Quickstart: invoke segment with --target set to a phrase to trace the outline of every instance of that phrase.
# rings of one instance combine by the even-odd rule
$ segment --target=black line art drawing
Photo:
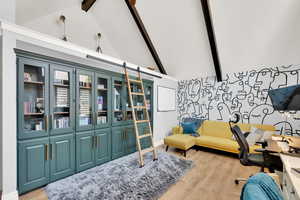
[[[237,113],[241,116],[241,123],[262,124],[270,124],[275,126],[278,134],[295,135],[300,136],[300,112],[291,112],[291,117],[287,118],[284,116],[284,112],[274,110],[272,106],[271,101],[267,93],[271,89],[281,88],[299,84],[299,79],[300,65],[287,65],[289,66],[267,67],[263,67],[259,70],[253,70],[246,72],[241,72],[227,75],[224,81],[218,83],[215,77],[210,77],[188,80],[178,81],[177,101],[179,116],[178,116],[180,123],[184,117],[192,117],[204,119],[224,121],[228,122],[230,115]]]

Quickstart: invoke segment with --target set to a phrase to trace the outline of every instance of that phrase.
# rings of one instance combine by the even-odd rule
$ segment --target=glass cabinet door
[[[96,128],[107,127],[110,125],[110,107],[111,99],[110,101],[111,96],[110,93],[111,83],[110,78],[111,77],[100,74],[96,74],[95,83],[95,98],[96,96],[95,103],[95,108]]]
[[[147,110],[149,114],[149,119],[152,120],[153,120],[153,112],[152,114],[153,108],[153,88],[152,84],[145,83],[144,86],[145,95],[146,99],[146,104]]]
[[[143,96],[139,95],[132,95],[133,101],[133,106],[140,107],[142,108],[137,108],[133,110],[135,110],[136,118],[138,120],[142,120],[146,119],[145,113],[145,109],[143,109],[142,106],[144,106]],[[140,83],[131,83],[131,92],[136,93],[142,93],[142,88]]]
[[[93,129],[94,120],[94,114],[93,116],[94,111],[93,104],[94,100],[93,90],[94,76],[93,72],[82,70],[77,70],[77,115],[76,113],[77,121],[76,125],[77,130],[88,130]]]
[[[74,122],[73,118],[75,113],[74,112],[74,82],[73,84],[74,76],[73,74],[75,69],[63,66],[51,65],[50,76],[50,119],[51,127],[50,134],[58,134],[72,132],[74,129]]]
[[[124,124],[125,120],[126,120],[125,109],[125,98],[124,100],[125,95],[126,87],[125,89],[124,79],[115,77],[113,77],[112,82],[112,119],[113,124]]]
[[[31,138],[44,136],[48,135],[48,105],[48,64],[46,63],[24,58],[19,58],[19,99],[18,97],[19,104],[19,121],[19,129],[18,138]]]

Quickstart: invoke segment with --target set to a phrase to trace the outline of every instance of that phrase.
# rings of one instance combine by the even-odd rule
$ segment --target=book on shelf
[[[54,124],[54,128],[68,128],[69,126],[69,117],[59,117],[55,119]]]

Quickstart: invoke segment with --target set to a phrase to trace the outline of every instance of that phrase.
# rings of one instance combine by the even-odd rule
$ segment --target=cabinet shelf
[[[108,111],[103,110],[102,111],[98,111],[98,113],[106,113]]]
[[[84,89],[91,90],[92,88],[93,87],[88,87],[80,86],[80,89]]]
[[[103,88],[99,89],[96,90],[100,91],[108,91],[108,89],[106,88]]]
[[[70,85],[60,84],[54,84],[54,86],[59,87],[64,87],[68,88],[69,86]]]
[[[69,114],[69,112],[54,112],[54,115],[58,115]]]
[[[25,84],[31,84],[40,85],[44,85],[44,82],[34,81],[24,81]]]
[[[122,87],[122,84],[116,84],[115,82],[114,86]]]
[[[24,113],[25,116],[35,116],[44,115],[44,113]]]

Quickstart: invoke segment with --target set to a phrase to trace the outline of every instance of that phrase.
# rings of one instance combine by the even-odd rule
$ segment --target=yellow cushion
[[[239,153],[239,149],[238,151],[239,146],[237,142],[233,140],[224,138],[209,136],[202,136],[195,138],[196,142],[196,145],[221,150],[234,153]],[[256,153],[254,150],[258,148],[260,148],[260,146],[256,145],[250,147],[250,153]]]
[[[170,146],[178,148],[183,150],[187,150],[191,147],[195,145],[195,137],[191,136],[187,134],[177,134],[169,136],[164,139],[164,144]]]
[[[178,134],[183,134],[183,128],[181,126],[177,126],[173,128],[172,129],[172,133],[173,135]]]
[[[206,120],[202,125],[198,131],[201,136],[215,136],[215,137],[231,139],[232,137],[232,133],[229,126],[228,122],[214,121],[210,120]],[[249,132],[251,128],[251,126],[265,130],[271,131],[275,131],[276,130],[274,126],[270,125],[254,124],[246,124],[238,123],[240,124],[236,124],[241,128],[241,130],[245,132]]]
[[[199,130],[200,137],[201,136],[213,136],[221,138],[226,138],[230,139],[232,136],[232,134],[228,123],[226,122],[216,121],[206,120],[206,122],[205,120]]]

